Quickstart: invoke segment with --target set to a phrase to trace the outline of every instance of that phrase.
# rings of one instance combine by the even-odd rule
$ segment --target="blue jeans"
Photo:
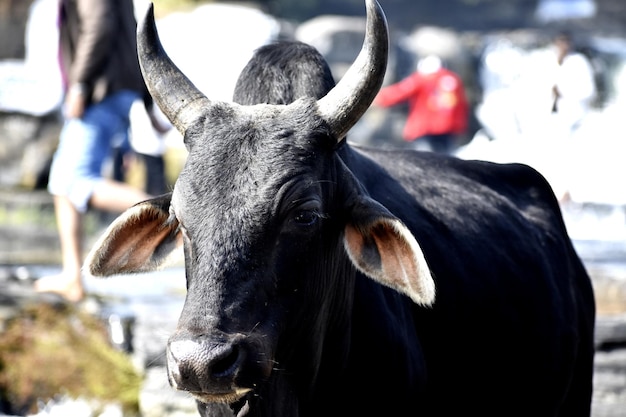
[[[51,194],[67,197],[79,212],[85,212],[94,189],[98,183],[103,180],[102,169],[105,162],[111,155],[113,146],[128,142],[129,114],[132,103],[141,96],[134,91],[122,90],[110,95],[101,102],[92,105],[87,108],[82,118],[74,118],[66,120],[61,132],[58,147],[54,155],[49,176],[48,190]]]

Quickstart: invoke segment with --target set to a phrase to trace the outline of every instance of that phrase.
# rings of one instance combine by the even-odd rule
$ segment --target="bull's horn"
[[[137,38],[137,46],[139,61],[148,90],[163,112],[182,135],[185,130],[206,108],[210,104],[210,100],[187,78],[170,59],[163,48],[158,35],[154,18],[153,4],[150,4],[145,17],[138,27]]]
[[[318,101],[319,112],[329,124],[337,140],[342,139],[366,111],[376,96],[382,84],[386,69],[389,45],[387,24],[384,12],[376,0],[366,0],[367,22],[364,44],[357,58],[336,86],[324,97]]]

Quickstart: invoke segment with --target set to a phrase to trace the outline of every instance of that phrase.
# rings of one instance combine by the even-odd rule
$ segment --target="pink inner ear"
[[[357,230],[353,225],[347,224],[344,231],[345,234],[344,241],[348,254],[356,267],[369,276],[374,276],[381,273],[383,270],[375,271],[381,268],[380,261],[378,258],[377,250],[376,246],[372,247],[373,242],[369,244],[370,249],[376,249],[376,253],[368,255],[368,246],[365,242],[364,235]]]
[[[182,247],[182,238],[178,235],[174,235],[175,224],[167,225],[168,214],[147,204],[141,204],[130,209],[117,218],[95,245],[86,260],[86,265],[90,273],[95,276],[108,276],[116,274],[153,271],[168,262],[170,254],[177,248]],[[161,251],[156,251],[164,242],[169,246],[169,250]]]
[[[119,272],[130,272],[142,270],[145,266],[149,264],[156,247],[165,239],[170,232],[169,229],[161,227],[162,220],[158,218],[146,218],[145,221],[138,222],[130,227],[120,228],[115,235],[114,240],[109,247],[113,246],[115,250],[108,253],[109,257],[108,262],[109,266],[113,266],[119,269]]]
[[[401,287],[407,284],[407,277],[418,277],[418,271],[416,263],[411,261],[414,257],[410,247],[397,231],[389,224],[385,222],[381,222],[372,227],[371,234],[375,242],[382,260],[382,267],[383,273],[391,283],[391,287]]]
[[[356,267],[371,278],[383,284],[407,295],[419,304],[431,304],[434,299],[434,283],[420,248],[411,233],[401,222],[387,219],[382,219],[373,224],[366,230],[361,231],[349,223],[345,228],[345,244],[347,252]]]
[[[387,222],[378,222],[361,234],[353,225],[346,225],[345,234],[346,243],[358,267],[367,274],[375,277],[384,279],[386,285],[394,287],[403,287],[406,283],[401,277],[408,275],[416,276],[417,272],[414,264],[406,259],[413,259],[409,246],[403,243],[394,229]]]

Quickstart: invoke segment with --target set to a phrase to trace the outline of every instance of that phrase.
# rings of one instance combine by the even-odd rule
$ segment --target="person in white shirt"
[[[562,126],[571,133],[577,128],[590,108],[596,92],[593,68],[586,56],[573,50],[571,36],[565,32],[561,32],[554,39],[554,47],[556,55],[556,67],[554,71],[555,79],[552,91],[554,100],[552,111],[557,115]]]

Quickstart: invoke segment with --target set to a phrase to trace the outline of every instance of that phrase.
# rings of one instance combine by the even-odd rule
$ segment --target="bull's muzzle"
[[[246,386],[240,386],[241,381],[239,377],[243,374],[246,362],[246,350],[243,343],[243,336],[218,340],[204,336],[191,338],[178,338],[174,337],[169,341],[167,351],[167,358],[168,378],[171,385],[176,389],[190,392],[197,399],[204,402],[214,402],[231,403],[238,400],[252,389]]]

